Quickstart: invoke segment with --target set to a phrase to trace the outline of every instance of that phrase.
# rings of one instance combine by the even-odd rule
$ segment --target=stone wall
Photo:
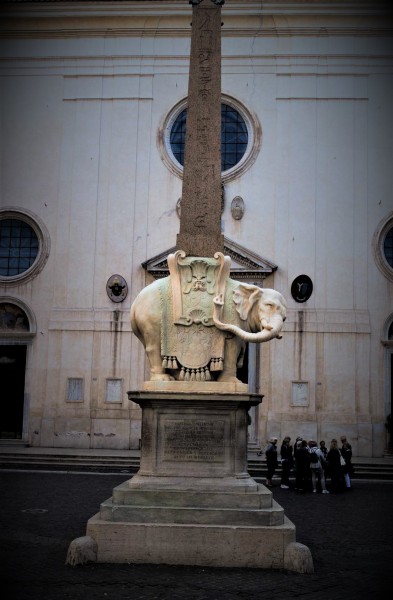
[[[128,401],[126,391],[139,388],[147,370],[142,346],[130,331],[128,312],[132,301],[149,279],[140,264],[174,246],[179,227],[176,205],[182,190],[177,166],[169,168],[165,124],[168,116],[187,95],[190,36],[190,10],[187,1],[111,3],[111,9],[98,2],[85,7],[76,3],[16,4],[3,14],[0,71],[2,90],[2,207],[17,207],[35,215],[50,233],[49,259],[40,273],[24,283],[0,280],[1,299],[23,301],[36,318],[37,332],[29,343],[26,369],[24,439],[33,445],[67,447],[138,448],[141,413]],[[392,345],[387,342],[387,326],[392,318],[393,276],[382,272],[375,257],[379,250],[375,231],[391,217],[392,166],[392,65],[389,34],[390,16],[375,12],[372,2],[337,6],[325,1],[323,14],[318,2],[307,3],[305,12],[296,3],[274,2],[261,9],[260,2],[227,2],[223,9],[222,50],[222,92],[246,110],[255,133],[252,161],[225,178],[225,200],[222,221],[224,235],[279,266],[263,283],[280,291],[289,301],[283,340],[270,342],[261,348],[258,389],[265,396],[258,418],[259,444],[264,445],[268,435],[332,439],[346,433],[358,455],[382,455],[385,444],[385,419],[391,408],[389,381]],[[106,281],[116,272],[126,279],[129,291],[124,303],[114,304],[106,294]],[[314,291],[309,300],[299,305],[291,296],[291,283],[301,273],[312,279]],[[68,398],[68,379],[82,379],[83,397],[77,401]],[[245,201],[244,217],[238,221],[231,214],[231,200],[239,195]],[[121,380],[121,397],[114,403],[107,391],[107,380]],[[1,344],[10,339],[0,334]]]

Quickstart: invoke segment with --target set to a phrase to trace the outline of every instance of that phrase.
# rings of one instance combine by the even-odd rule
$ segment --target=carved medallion
[[[244,201],[240,196],[236,196],[232,201],[231,206],[231,212],[233,219],[237,220],[241,220],[243,217],[245,208]]]

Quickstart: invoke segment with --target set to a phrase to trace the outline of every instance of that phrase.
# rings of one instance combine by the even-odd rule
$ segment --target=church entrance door
[[[0,423],[0,439],[22,439],[23,425],[24,393],[26,360],[26,355],[27,345],[0,345],[0,370],[1,392]]]

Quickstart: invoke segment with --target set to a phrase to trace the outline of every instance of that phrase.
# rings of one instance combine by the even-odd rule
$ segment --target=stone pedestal
[[[165,384],[160,382],[156,391],[129,392],[129,398],[142,407],[142,445],[140,470],[132,479],[116,487],[111,498],[102,504],[98,513],[88,521],[87,534],[97,543],[97,562],[176,564],[234,567],[283,568],[285,551],[289,547],[295,547],[295,527],[285,516],[283,510],[273,499],[270,491],[250,477],[247,471],[247,432],[249,408],[261,402],[261,396],[236,392],[197,392],[198,384],[193,384],[194,391],[169,391],[176,387],[176,383],[169,382],[165,391]]]

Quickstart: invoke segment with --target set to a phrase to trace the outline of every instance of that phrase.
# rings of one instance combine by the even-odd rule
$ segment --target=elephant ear
[[[239,284],[233,293],[233,299],[236,306],[236,310],[242,320],[247,320],[249,313],[252,308],[262,295],[262,289],[257,286],[249,284]]]

